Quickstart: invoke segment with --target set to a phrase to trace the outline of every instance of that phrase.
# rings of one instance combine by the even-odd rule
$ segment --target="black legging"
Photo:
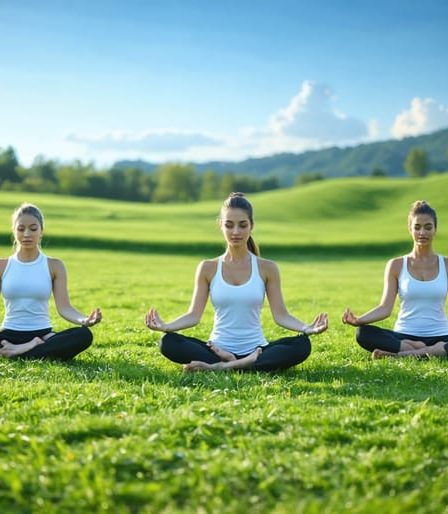
[[[41,344],[26,352],[17,356],[17,358],[28,358],[58,360],[70,360],[90,346],[94,337],[88,327],[74,327],[59,332],[50,337]],[[51,329],[46,329],[34,331],[18,331],[5,329],[0,332],[0,340],[7,340],[14,344],[22,344],[31,340],[35,337],[42,337],[51,332]]]
[[[311,344],[307,335],[298,335],[291,337],[286,337],[272,342],[262,348],[262,352],[252,366],[243,369],[255,371],[275,371],[284,370],[305,361],[311,352]],[[183,364],[187,364],[194,360],[205,362],[211,364],[220,362],[220,358],[207,346],[207,343],[196,338],[173,332],[174,333],[167,333],[161,338],[160,345],[161,353],[166,357],[172,361]],[[242,358],[247,355],[235,355],[236,358]]]
[[[404,339],[409,339],[415,341],[421,341],[428,346],[432,346],[438,342],[443,341],[448,342],[448,335],[426,337],[418,336],[396,332],[392,330],[386,329],[372,325],[364,325],[357,328],[356,339],[360,346],[371,352],[376,349],[396,353],[400,351],[401,341]],[[447,345],[445,345],[445,352],[447,349]]]

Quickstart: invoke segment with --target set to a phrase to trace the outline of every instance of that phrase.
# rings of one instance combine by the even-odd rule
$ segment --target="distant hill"
[[[309,151],[299,154],[283,153],[261,158],[252,158],[237,162],[213,161],[205,163],[192,163],[200,173],[208,169],[212,169],[221,174],[228,172],[253,176],[258,178],[277,177],[281,184],[286,186],[292,184],[298,176],[305,173],[316,172],[327,178],[370,175],[375,168],[380,169],[390,176],[405,176],[404,161],[410,149],[414,147],[422,148],[428,152],[431,171],[448,171],[448,128],[433,133],[415,137],[410,137],[400,140],[391,140],[366,144],[343,148],[335,147],[314,151]],[[140,160],[136,161],[129,161],[123,160],[115,163],[114,168],[135,167],[151,173],[158,165]]]

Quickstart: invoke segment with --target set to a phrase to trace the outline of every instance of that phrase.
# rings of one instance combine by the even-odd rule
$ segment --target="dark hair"
[[[412,218],[418,214],[422,214],[429,215],[432,219],[434,223],[434,227],[437,228],[437,216],[436,212],[426,201],[422,200],[418,200],[412,204],[408,217],[408,225],[410,228]]]
[[[253,210],[252,206],[243,193],[239,192],[231,192],[223,204],[221,211],[225,209],[240,209],[246,212],[250,222],[252,228],[254,224],[253,219]],[[247,242],[247,246],[250,252],[258,256],[261,254],[257,245],[251,235]]]

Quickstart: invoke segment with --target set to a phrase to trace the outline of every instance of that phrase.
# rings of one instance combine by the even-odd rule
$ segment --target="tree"
[[[21,182],[21,178],[18,172],[18,168],[19,164],[14,149],[10,146],[3,150],[3,152],[0,148],[0,187],[4,181],[15,182]]]
[[[309,183],[315,181],[319,181],[324,179],[323,175],[321,173],[317,172],[306,172],[299,175],[298,176],[295,182],[296,185],[301,185]]]
[[[64,166],[58,169],[57,174],[58,183],[59,187],[58,188],[60,193],[70,195],[83,195],[87,194],[89,185],[88,178],[88,173],[91,169],[87,166],[83,166],[81,162],[77,161],[73,164]]]
[[[412,177],[422,177],[427,175],[429,170],[429,165],[427,153],[425,150],[418,148],[412,148],[409,152],[406,158],[404,165],[406,172]]]
[[[173,163],[169,163],[161,166],[157,169],[158,182],[154,194],[154,201],[159,202],[189,202],[197,200],[198,194],[198,179],[197,174],[193,166]]]
[[[220,194],[219,190],[221,181],[220,176],[213,170],[206,170],[202,176],[201,185],[200,200],[206,200],[218,198]]]
[[[371,175],[373,177],[383,177],[387,176],[387,172],[382,168],[380,167],[376,167],[372,170]]]

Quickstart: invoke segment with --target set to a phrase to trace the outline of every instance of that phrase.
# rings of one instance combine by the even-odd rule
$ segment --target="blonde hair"
[[[32,204],[28,203],[24,203],[17,208],[16,208],[12,215],[12,230],[13,234],[14,234],[19,218],[23,215],[30,215],[35,217],[38,221],[42,231],[44,227],[44,218],[42,213],[38,207]],[[16,240],[14,236],[13,245],[14,249],[16,245]]]

